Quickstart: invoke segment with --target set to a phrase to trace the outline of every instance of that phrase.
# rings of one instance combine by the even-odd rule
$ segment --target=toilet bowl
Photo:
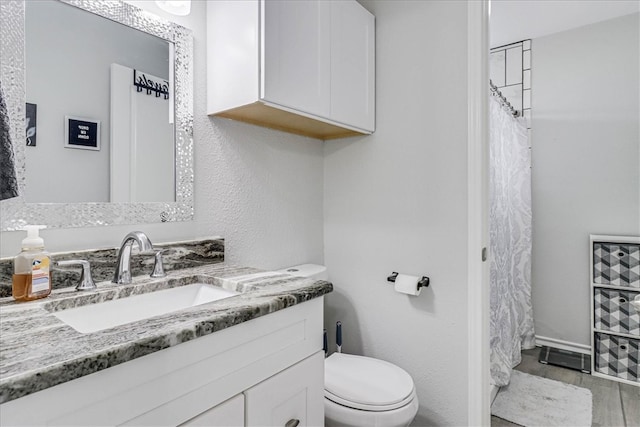
[[[415,416],[419,405],[412,378],[407,372],[397,366],[385,361],[373,358],[339,353],[334,353],[325,360],[325,426],[355,426],[400,427],[408,426]]]
[[[325,359],[325,386],[324,395],[325,427],[343,426],[362,427],[366,426],[379,427],[404,427],[409,425],[416,415],[419,405],[413,380],[409,374],[399,367],[388,362],[373,358],[342,353],[335,353]],[[328,279],[326,267],[312,264],[305,264],[280,270],[288,274],[320,280]]]

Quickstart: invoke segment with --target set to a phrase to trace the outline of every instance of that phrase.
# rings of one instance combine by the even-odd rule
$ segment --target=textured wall
[[[41,233],[50,251],[65,251],[118,246],[127,232],[136,229],[144,230],[153,241],[175,241],[215,235],[224,236],[226,244],[226,258],[227,262],[272,269],[303,262],[323,263],[322,209],[323,177],[323,142],[206,116],[206,2],[193,1],[190,16],[178,17],[166,14],[149,1],[131,1],[136,5],[191,29],[194,33],[194,65],[195,87],[194,118],[195,162],[195,221],[178,223],[148,224],[61,230],[45,230]],[[11,256],[19,251],[24,232],[2,232],[0,256]]]
[[[326,297],[326,320],[332,341],[335,320],[343,321],[344,350],[351,352],[386,359],[406,369],[415,380],[421,407],[414,425],[467,425],[467,119],[467,7],[466,2],[371,1],[362,3],[376,16],[376,62],[377,130],[372,136],[325,143],[325,260],[335,291]],[[430,276],[432,285],[417,298],[397,293],[385,279],[393,271]]]
[[[535,71],[532,76],[535,93],[532,99],[532,166],[533,229],[532,292],[536,335],[590,346],[589,279],[589,234],[640,234],[640,167],[639,14],[634,14],[533,40],[532,60]]]

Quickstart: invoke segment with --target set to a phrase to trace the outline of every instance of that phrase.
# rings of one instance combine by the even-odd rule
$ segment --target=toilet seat
[[[346,400],[334,395],[330,391],[325,390],[325,398],[339,405],[354,409],[363,410],[363,411],[380,412],[389,411],[404,407],[413,401],[416,397],[415,389],[413,389],[411,394],[401,401],[395,404],[389,405],[369,405],[350,401]]]
[[[362,356],[358,356],[341,353],[335,353],[325,360],[325,397],[335,403],[350,408],[366,411],[380,412],[394,410],[409,404],[416,396],[413,380],[407,372],[397,366],[382,360]]]
[[[418,400],[415,396],[407,405],[394,410],[384,411],[367,411],[350,408],[336,403],[325,397],[325,427],[368,427],[372,426],[381,427],[407,427],[415,417],[419,406]]]

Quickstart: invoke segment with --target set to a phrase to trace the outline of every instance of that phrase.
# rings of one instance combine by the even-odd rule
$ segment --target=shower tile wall
[[[520,110],[527,121],[527,125],[530,130],[531,106],[531,39],[491,49],[490,54],[490,78],[515,109]]]

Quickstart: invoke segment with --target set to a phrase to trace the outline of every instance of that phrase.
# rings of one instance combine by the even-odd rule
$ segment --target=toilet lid
[[[405,405],[413,398],[414,386],[412,378],[407,372],[397,366],[382,360],[361,356],[350,355],[342,353],[335,353],[325,360],[325,396],[335,402],[350,407],[367,410],[391,410]]]

